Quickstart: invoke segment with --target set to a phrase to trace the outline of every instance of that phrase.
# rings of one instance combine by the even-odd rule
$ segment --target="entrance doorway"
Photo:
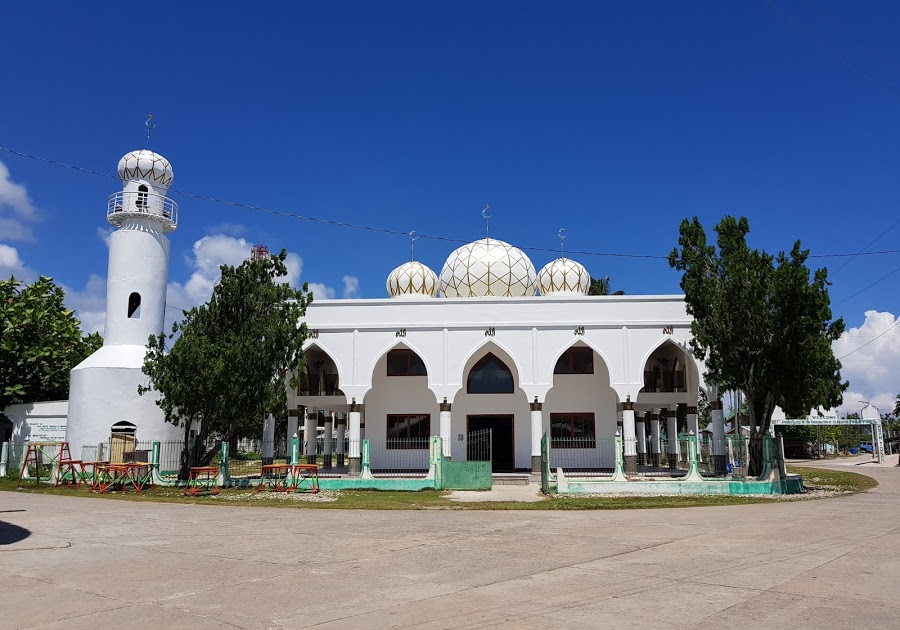
[[[468,415],[467,420],[467,433],[488,429],[491,429],[491,442],[492,472],[515,472],[514,445],[514,415]]]

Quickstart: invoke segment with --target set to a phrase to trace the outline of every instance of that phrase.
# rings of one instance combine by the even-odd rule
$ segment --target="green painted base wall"
[[[318,481],[321,490],[340,490],[363,489],[391,491],[415,491],[431,489],[435,489],[435,483],[433,479],[410,478],[382,478],[372,479],[350,478],[325,478]]]
[[[443,476],[442,482],[443,489],[464,490],[489,490],[492,486],[492,475],[491,462],[465,461],[452,461],[444,460],[442,468]]]
[[[662,494],[667,495],[761,495],[794,494],[802,492],[802,479],[797,476],[772,481],[748,480],[714,480],[692,481],[662,480],[620,481],[602,480],[588,480],[566,479],[564,494],[616,493],[642,495]],[[558,489],[551,486],[551,492]]]

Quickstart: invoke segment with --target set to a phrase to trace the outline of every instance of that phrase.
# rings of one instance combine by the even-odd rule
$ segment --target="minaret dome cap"
[[[124,184],[129,181],[142,179],[167,189],[173,180],[173,170],[169,161],[161,155],[147,149],[128,152],[118,163],[118,175]]]

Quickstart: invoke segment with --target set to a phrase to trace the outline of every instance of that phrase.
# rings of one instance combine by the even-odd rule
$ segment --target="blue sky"
[[[176,189],[289,212],[393,229],[471,240],[484,236],[484,203],[495,211],[490,234],[520,246],[555,248],[557,229],[567,227],[569,250],[664,255],[675,245],[679,220],[697,214],[709,228],[728,212],[749,217],[753,244],[772,251],[789,247],[797,237],[816,254],[858,252],[897,221],[900,124],[900,43],[895,36],[900,7],[890,3],[789,2],[487,3],[154,3],[151,7],[109,4],[104,8],[54,1],[5,5],[0,104],[0,145],[112,174],[120,155],[145,145],[144,119],[151,110],[158,125],[151,146],[173,162]],[[298,280],[316,283],[320,292],[383,298],[387,273],[410,256],[406,238],[285,218],[172,194],[181,205],[179,230],[172,236],[170,304],[178,306],[201,299],[217,263],[243,255],[241,239],[286,248],[303,261]],[[0,271],[51,275],[72,290],[71,303],[95,326],[102,325],[106,197],[120,188],[118,181],[68,170],[0,151],[0,253]],[[834,310],[856,331],[838,351],[850,351],[889,329],[900,310],[896,274],[855,296],[859,291],[900,266],[900,254],[813,261],[834,270]],[[663,260],[580,255],[593,276],[610,275],[613,286],[631,293],[677,293],[679,277]],[[858,363],[853,395],[886,396],[900,388],[882,366],[900,353],[900,329],[893,329],[847,360]],[[455,244],[420,238],[416,257],[438,271]],[[900,226],[884,234],[870,250],[895,249]],[[555,257],[549,252],[528,252],[537,268]]]

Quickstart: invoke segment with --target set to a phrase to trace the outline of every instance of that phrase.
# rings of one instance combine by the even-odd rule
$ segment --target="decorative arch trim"
[[[516,390],[515,379],[512,372],[505,362],[492,352],[488,352],[471,367],[466,380],[466,394],[514,394]]]
[[[431,366],[425,354],[418,349],[415,345],[405,340],[396,340],[385,346],[376,356],[374,360],[369,367],[368,373],[369,377],[369,384],[374,383],[375,371],[380,360],[388,354],[391,350],[398,349],[404,349],[409,350],[416,354],[422,361],[425,366],[427,379],[428,377],[429,384],[433,374]]]
[[[549,381],[552,385],[555,376],[554,371],[557,363],[564,353],[573,347],[584,346],[590,348],[598,355],[605,365],[609,381],[612,382],[613,376],[611,364],[607,356],[594,344],[588,340],[583,338],[579,338],[571,341],[557,352],[550,363],[549,370]]]
[[[510,350],[500,343],[493,339],[485,339],[466,355],[461,364],[461,369],[460,378],[458,382],[465,386],[468,376],[468,372],[465,368],[473,358],[477,356],[486,348],[488,348],[487,352],[491,352],[490,348],[493,347],[507,358],[500,357],[504,363],[512,362],[512,366],[508,366],[512,370],[515,384],[521,388],[523,371],[521,366],[515,355]]]
[[[307,353],[312,347],[328,356],[334,364],[338,375],[338,388],[342,391],[345,384],[345,379],[341,364],[335,358],[334,354],[317,341],[313,341],[307,340],[302,347],[302,352]]]

